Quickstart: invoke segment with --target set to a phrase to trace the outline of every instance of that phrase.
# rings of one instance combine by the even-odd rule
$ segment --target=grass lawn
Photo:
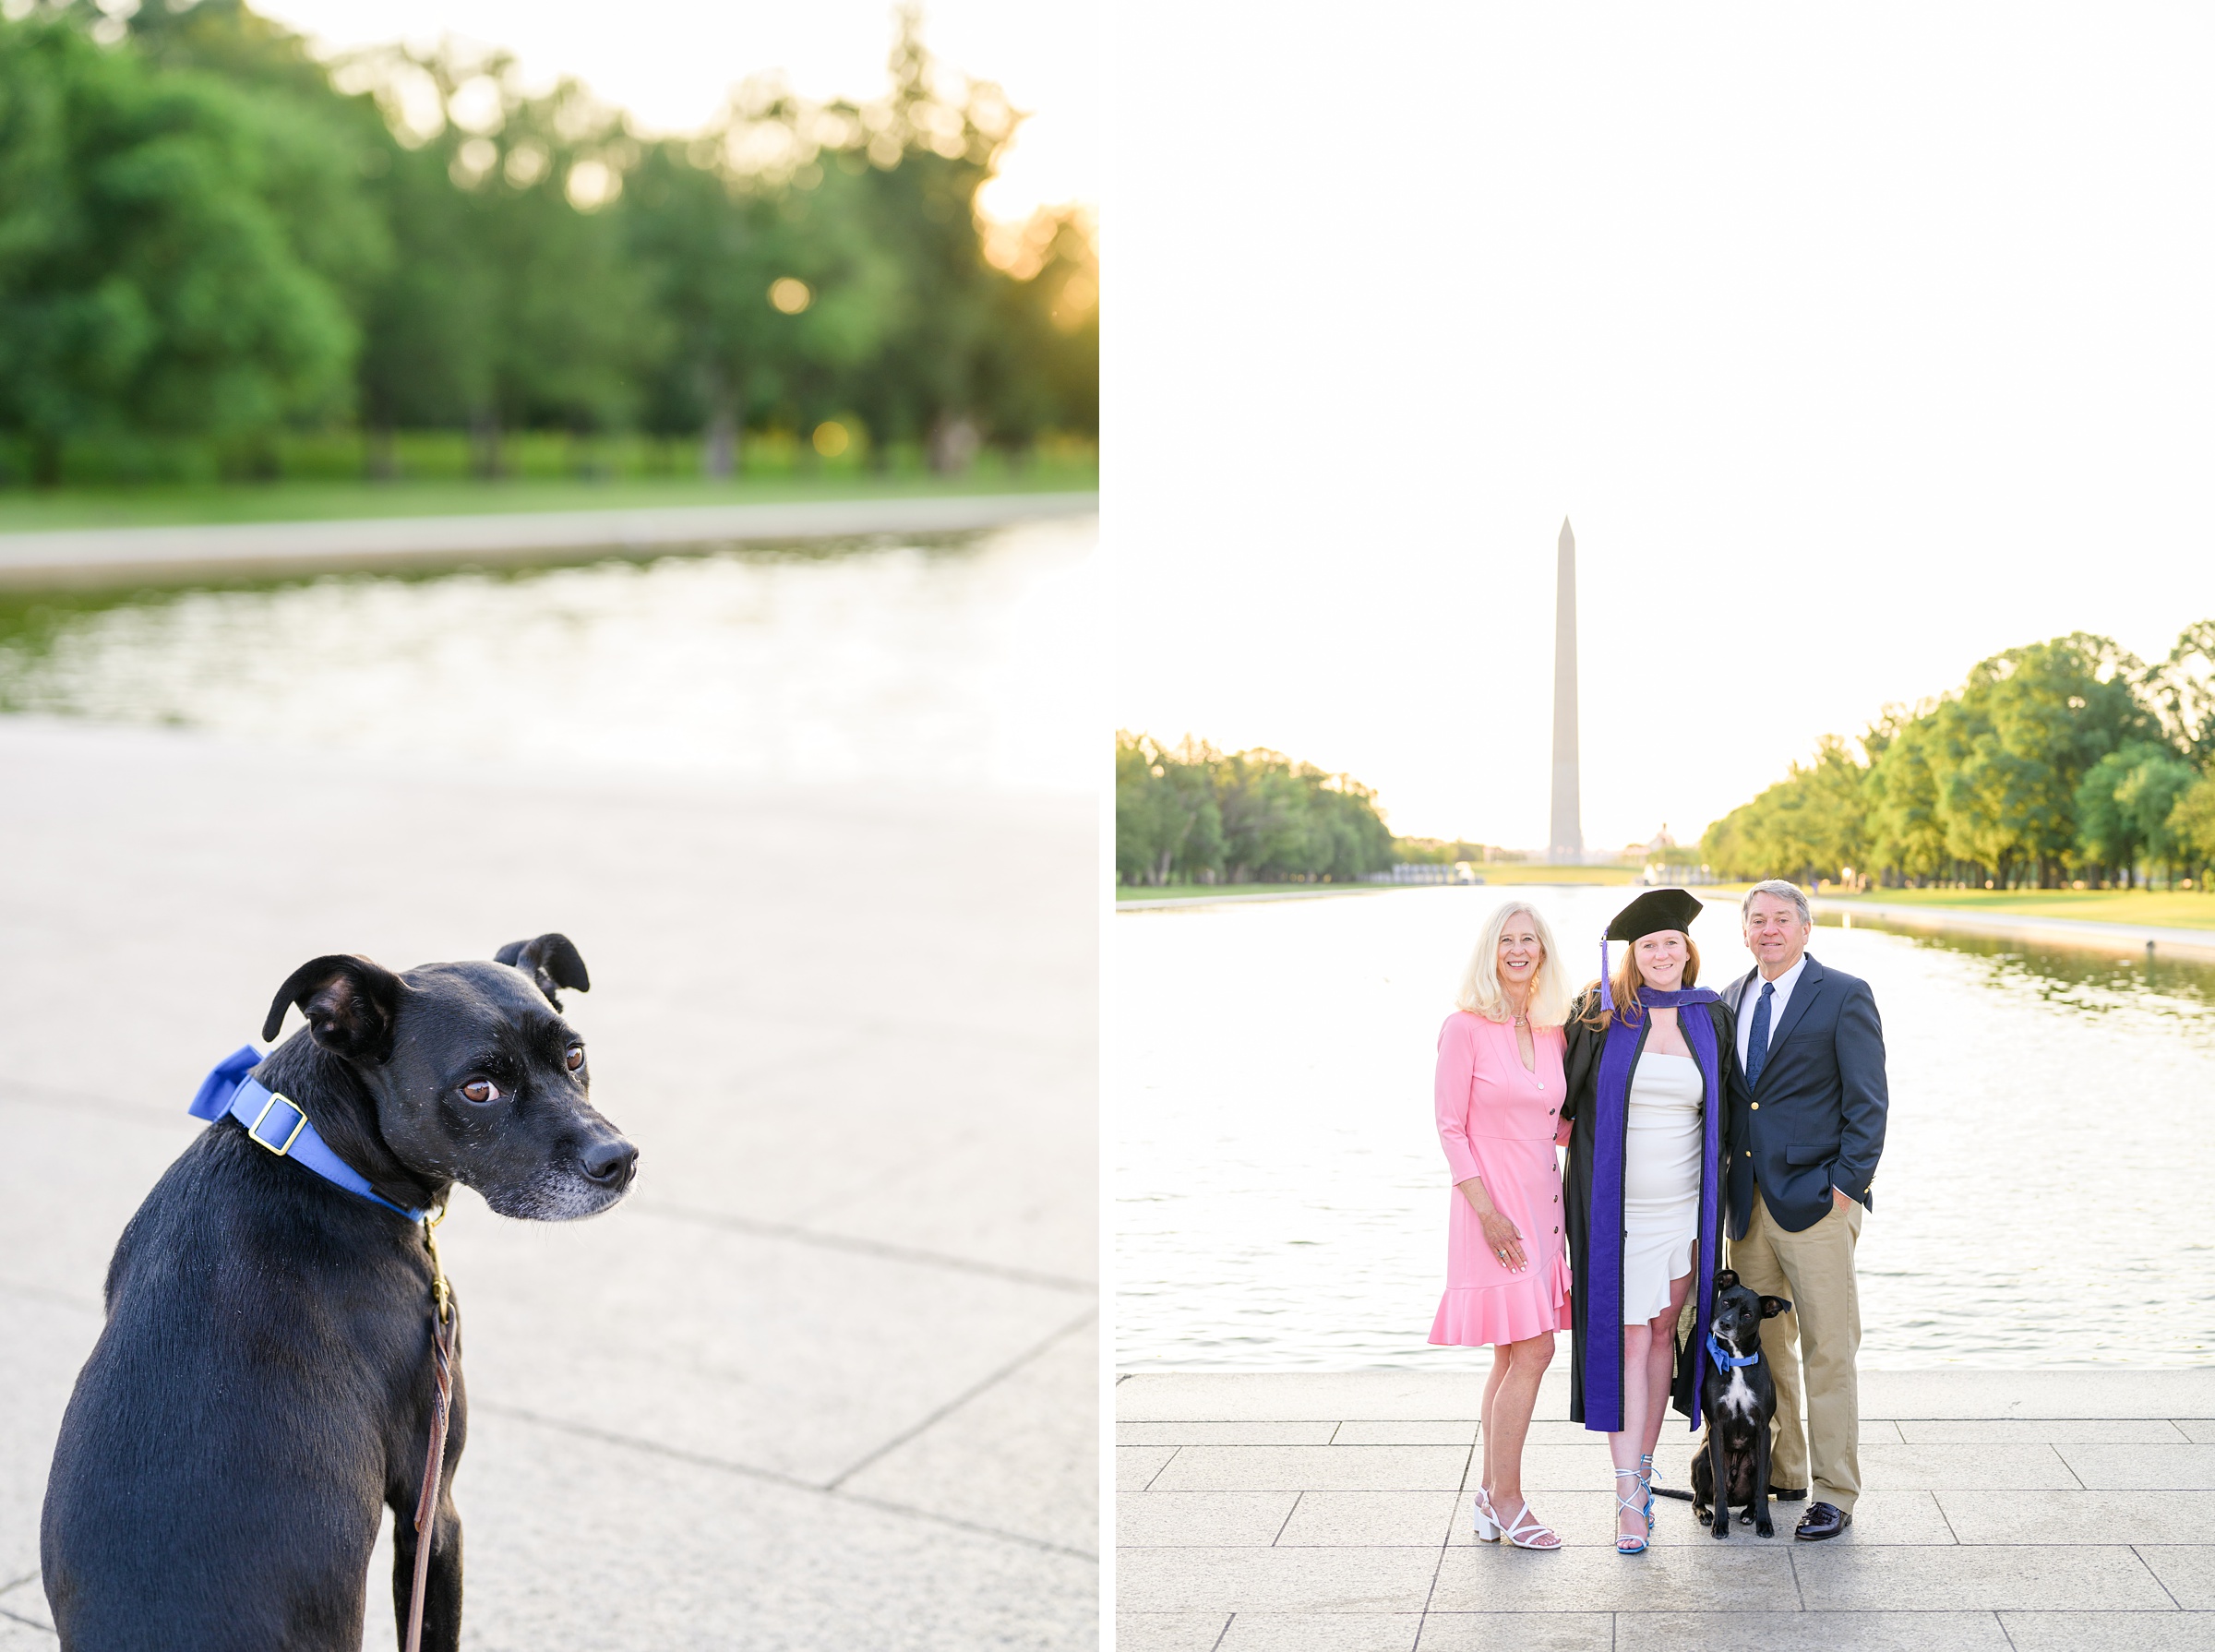
[[[1383,889],[1440,887],[1435,885],[1412,885],[1284,883],[1251,883],[1211,885],[1172,884],[1157,888],[1150,886],[1118,886],[1116,898],[1119,902],[1169,900],[1296,892],[1354,892]],[[1503,863],[1480,868],[1488,886],[1536,883],[1563,883],[1606,885],[1629,885],[1634,874],[1627,868],[1534,866]]]
[[[2215,896],[2200,892],[2070,891],[1873,890],[1863,896],[1824,895],[1820,898],[1880,904],[1967,909],[1993,914],[2187,928],[2215,928]]]
[[[1817,899],[1849,904],[1967,909],[1993,914],[2215,930],[2215,893],[2084,891],[1876,890],[1857,897],[1822,891]],[[1143,901],[1292,892],[1343,892],[1426,886],[1281,884],[1171,885],[1161,888],[1118,886],[1117,901]],[[1634,874],[1625,868],[1503,865],[1484,868],[1489,887],[1534,882],[1629,885]],[[1702,901],[1734,905],[1743,895],[1747,885],[1712,885],[1692,890]]]
[[[1213,897],[1254,895],[1295,892],[1304,893],[1346,893],[1372,892],[1385,886],[1360,884],[1270,883],[1213,885],[1172,884],[1159,887],[1117,885],[1117,902],[1138,901],[1186,900]]]
[[[0,533],[94,528],[623,509],[836,499],[1094,490],[1099,485],[1096,467],[1038,463],[1018,469],[983,468],[955,478],[926,473],[748,476],[720,483],[695,477],[623,480],[519,479],[497,481],[323,482],[292,481],[98,489],[0,490]]]

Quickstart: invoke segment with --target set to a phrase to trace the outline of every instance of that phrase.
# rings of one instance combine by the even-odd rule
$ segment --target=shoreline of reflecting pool
[[[1501,899],[1527,900],[1545,915],[1579,982],[1596,973],[1599,929],[1634,892],[1616,888],[1406,889],[1323,900],[1117,914],[1117,1226],[1119,1369],[1471,1369],[1476,1353],[1425,1343],[1442,1282],[1448,1185],[1430,1106],[1435,1035],[1484,915]],[[1890,928],[1859,917],[1820,924],[1810,952],[1872,983],[1885,1024],[1891,1096],[1886,1144],[1859,1249],[1864,1365],[1874,1368],[2182,1365],[2215,1362],[2215,1206],[2192,1183],[2215,1140],[2215,964]],[[1693,930],[1714,986],[1750,967],[1730,901],[1711,902]]]
[[[462,760],[535,761],[799,784],[876,782],[1070,792],[1094,789],[1095,517],[969,533],[737,548],[709,546],[524,569],[360,573],[100,594],[42,593],[0,598],[0,711],[202,730],[250,741]]]

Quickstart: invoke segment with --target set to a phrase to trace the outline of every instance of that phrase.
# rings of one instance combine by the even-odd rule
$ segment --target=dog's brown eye
[[[573,1046],[569,1049],[566,1059],[566,1065],[569,1071],[574,1071],[581,1068],[584,1059],[584,1051],[581,1046]]]
[[[497,1099],[501,1094],[497,1085],[486,1080],[479,1079],[465,1083],[461,1090],[465,1098],[474,1103],[483,1104]]]

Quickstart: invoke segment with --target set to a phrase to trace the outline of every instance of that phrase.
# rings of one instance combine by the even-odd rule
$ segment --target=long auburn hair
[[[1615,963],[1610,977],[1610,988],[1615,1008],[1628,1025],[1637,1026],[1646,1013],[1638,990],[1644,980],[1637,967],[1634,941],[1622,944],[1621,956]],[[1597,977],[1586,986],[1580,999],[1580,1022],[1605,1031],[1611,1024],[1612,1015],[1603,1004]],[[1694,987],[1700,964],[1699,950],[1688,932],[1684,934],[1688,958],[1680,983],[1680,989]]]

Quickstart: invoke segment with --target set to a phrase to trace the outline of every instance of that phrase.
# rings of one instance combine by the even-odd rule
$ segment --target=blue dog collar
[[[1758,1350],[1752,1356],[1740,1357],[1728,1352],[1717,1340],[1711,1330],[1706,1339],[1706,1347],[1709,1357],[1718,1372],[1726,1372],[1730,1370],[1754,1365],[1762,1357]]]
[[[375,1192],[366,1179],[338,1156],[321,1137],[303,1109],[290,1098],[271,1091],[248,1075],[265,1058],[250,1044],[220,1061],[204,1081],[188,1109],[192,1116],[213,1120],[227,1114],[243,1124],[250,1140],[277,1155],[292,1160],[326,1180],[413,1221],[424,1220],[429,1212],[398,1206]]]

